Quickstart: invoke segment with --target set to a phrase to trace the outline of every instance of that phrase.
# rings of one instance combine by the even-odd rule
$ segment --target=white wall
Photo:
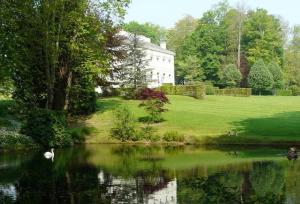
[[[152,88],[160,86],[164,83],[170,83],[175,84],[175,78],[174,73],[175,75],[174,64],[174,56],[169,54],[159,52],[150,50],[146,50],[147,59],[149,59],[148,66],[148,68],[151,69],[151,73],[148,74],[151,75],[152,81],[152,83],[148,86]]]

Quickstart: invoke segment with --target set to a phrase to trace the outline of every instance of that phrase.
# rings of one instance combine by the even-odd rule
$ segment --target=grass
[[[164,113],[164,117],[166,121],[156,125],[158,132],[161,136],[165,133],[171,131],[176,131],[180,134],[183,134],[188,142],[193,143],[201,143],[205,142],[216,143],[261,143],[284,142],[296,142],[300,143],[300,97],[285,97],[263,96],[241,97],[219,96],[207,96],[205,100],[198,100],[190,97],[182,96],[169,96],[170,102],[167,106],[168,112]],[[85,121],[85,125],[96,130],[91,134],[87,140],[88,143],[97,143],[118,142],[110,138],[110,129],[113,124],[113,110],[120,105],[127,105],[134,114],[136,118],[142,117],[146,115],[143,109],[138,107],[139,101],[130,100],[126,101],[118,98],[107,98],[98,101],[98,111]],[[238,136],[224,136],[230,131],[238,132]]]

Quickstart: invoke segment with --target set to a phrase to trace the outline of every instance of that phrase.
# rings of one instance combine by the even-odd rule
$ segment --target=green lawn
[[[295,141],[300,142],[300,97],[285,97],[263,96],[241,97],[217,96],[207,96],[205,100],[198,100],[190,97],[180,96],[169,96],[171,104],[166,105],[169,111],[164,114],[166,121],[161,123],[156,126],[160,135],[168,131],[177,131],[185,135],[187,141],[192,142],[202,142],[206,141],[207,137],[216,138],[208,141],[213,142],[223,142],[238,143],[251,142],[255,143],[260,142],[279,142],[277,141],[288,142]],[[127,105],[132,111],[137,118],[145,115],[143,109],[138,107],[138,101],[127,101],[117,98],[107,98],[98,101],[98,112],[93,115],[85,121],[86,126],[96,129],[89,137],[87,142],[91,143],[114,142],[109,135],[109,131],[113,124],[113,117],[112,110],[121,105]],[[234,130],[238,132],[238,136],[223,137],[229,130]]]

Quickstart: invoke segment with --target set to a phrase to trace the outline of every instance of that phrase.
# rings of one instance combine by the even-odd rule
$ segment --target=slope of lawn
[[[206,137],[218,138],[221,141],[230,139],[233,143],[244,142],[266,142],[281,141],[283,142],[300,141],[300,97],[287,97],[261,96],[241,97],[219,96],[208,96],[203,100],[198,100],[190,97],[182,96],[169,96],[170,102],[167,106],[168,112],[164,113],[165,122],[155,125],[160,135],[168,131],[177,131],[181,133],[186,137],[187,141],[194,142],[203,142]],[[139,101],[128,100],[128,101],[117,98],[107,98],[98,100],[98,110],[95,114],[85,121],[86,126],[96,129],[87,140],[89,143],[114,142],[109,135],[109,131],[113,124],[113,110],[120,105],[127,105],[137,118],[146,115],[142,108],[138,107]],[[238,132],[238,136],[224,137],[228,132],[233,130]]]

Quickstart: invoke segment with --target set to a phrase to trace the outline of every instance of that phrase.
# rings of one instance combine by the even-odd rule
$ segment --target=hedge
[[[158,88],[161,91],[168,95],[179,95],[190,96],[199,99],[203,99],[205,96],[206,95],[205,86],[204,84],[194,85],[177,85],[175,86],[171,84],[163,84],[162,86]]]
[[[247,97],[251,96],[252,92],[252,89],[250,88],[230,88],[220,89],[216,88],[215,91],[215,95],[233,96],[242,96]]]
[[[276,89],[275,91],[275,95],[278,96],[293,96],[293,91],[292,90],[284,89]]]

